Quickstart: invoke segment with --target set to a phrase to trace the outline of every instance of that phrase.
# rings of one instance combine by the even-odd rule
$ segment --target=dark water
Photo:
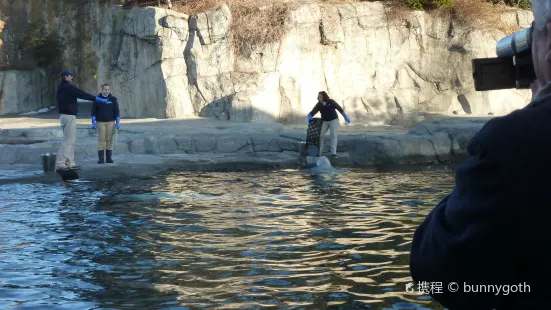
[[[2,185],[0,203],[0,309],[274,309],[442,309],[427,297],[405,293],[405,284],[409,282],[408,255],[412,234],[422,219],[453,186],[453,174],[450,170],[418,169],[417,171],[381,173],[365,170],[351,170],[337,174],[317,175],[296,171],[221,173],[182,173],[129,181],[103,181],[65,185],[61,183]]]

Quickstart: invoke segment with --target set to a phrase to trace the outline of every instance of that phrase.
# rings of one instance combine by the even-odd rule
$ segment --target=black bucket
[[[42,154],[41,157],[43,169],[44,172],[48,172],[56,170],[55,169],[56,155],[58,154],[54,153],[50,154],[51,153],[45,153],[47,154]]]
[[[52,153],[50,156],[50,171],[54,171],[55,169],[57,154],[58,153]]]

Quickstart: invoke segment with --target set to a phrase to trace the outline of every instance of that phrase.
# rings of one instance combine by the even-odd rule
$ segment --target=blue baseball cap
[[[69,75],[73,76],[72,72],[66,69],[65,69],[61,71],[60,76],[69,76]]]

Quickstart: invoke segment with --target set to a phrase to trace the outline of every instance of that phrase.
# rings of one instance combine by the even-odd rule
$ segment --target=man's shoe
[[[333,154],[332,153],[331,158],[338,158],[338,155],[337,154]]]
[[[101,164],[105,162],[104,159],[104,150],[98,150],[98,155],[99,161],[98,159],[98,164]]]
[[[112,150],[106,150],[106,162],[109,163],[113,163],[112,156]]]
[[[73,170],[77,170],[81,169],[81,166],[76,164],[71,164],[73,165],[68,165],[68,169]]]

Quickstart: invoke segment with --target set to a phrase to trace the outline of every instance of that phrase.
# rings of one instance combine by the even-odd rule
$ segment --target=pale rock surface
[[[184,53],[189,34],[188,27],[188,16],[173,11],[156,8],[134,9],[123,9],[119,6],[110,8],[103,8],[99,18],[100,29],[99,34],[94,36],[94,44],[99,58],[98,73],[98,81],[105,81],[110,83],[112,93],[119,98],[122,117],[142,117],[175,118],[193,114],[190,103]]]
[[[113,94],[120,98],[122,113],[125,117],[146,117],[169,118],[197,115],[237,121],[268,122],[303,122],[315,103],[318,90],[325,90],[345,109],[353,122],[401,123],[410,115],[433,113],[449,115],[502,115],[525,106],[530,98],[529,90],[474,91],[471,60],[480,57],[495,57],[495,43],[506,34],[499,31],[486,31],[456,24],[448,18],[432,16],[424,12],[414,11],[394,20],[389,19],[388,9],[380,1],[339,4],[307,4],[293,9],[287,16],[284,35],[279,41],[258,48],[250,55],[235,55],[228,40],[232,16],[227,4],[192,17],[169,10],[150,8],[140,9],[104,8],[99,15],[100,32],[93,40],[99,60],[99,81],[110,81]],[[512,11],[503,15],[503,20],[519,27],[528,27],[532,19],[531,12]]]

